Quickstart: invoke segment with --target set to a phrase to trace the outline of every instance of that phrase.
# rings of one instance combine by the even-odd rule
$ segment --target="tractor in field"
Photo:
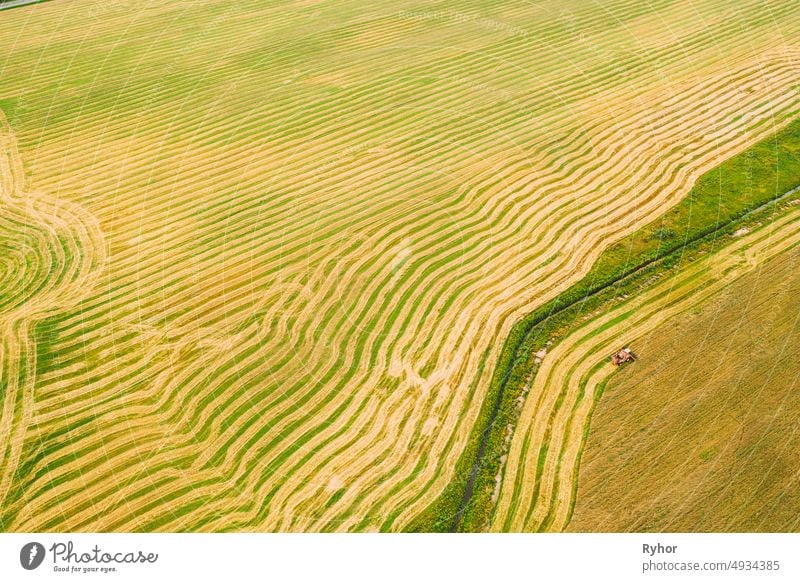
[[[636,361],[636,355],[632,352],[630,348],[625,347],[612,355],[611,360],[614,365],[620,366],[626,363]]]

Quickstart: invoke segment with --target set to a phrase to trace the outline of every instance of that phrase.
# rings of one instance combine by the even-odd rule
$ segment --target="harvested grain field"
[[[579,462],[591,415],[605,384],[617,368],[609,360],[608,347],[628,340],[636,351],[642,338],[676,317],[720,294],[745,274],[755,271],[766,261],[796,249],[800,243],[800,210],[795,209],[771,223],[733,242],[706,260],[698,261],[647,291],[581,326],[556,346],[537,372],[515,433],[493,526],[497,529],[519,531],[563,530],[569,522],[573,508]],[[668,359],[677,367],[683,360],[673,353]],[[663,387],[671,386],[672,382],[664,380]]]
[[[793,247],[740,278],[714,300],[659,327],[636,342],[643,356],[639,364],[610,379],[592,417],[592,426],[581,461],[575,511],[568,528],[573,531],[796,531],[800,528],[798,486],[798,411],[800,407],[800,364],[797,357],[800,340],[800,307],[797,291],[800,287],[800,248]]]
[[[443,492],[468,441],[502,343],[516,319],[581,279],[604,248],[655,218],[683,198],[700,175],[794,119],[800,109],[800,20],[793,2],[674,1],[655,8],[650,2],[456,3],[435,12],[413,2],[365,7],[360,3],[149,2],[145,5],[56,0],[1,13],[0,105],[4,112],[3,239],[15,239],[14,228],[32,229],[40,255],[23,259],[40,266],[35,296],[3,279],[2,297],[22,306],[3,313],[5,395],[0,440],[4,443],[0,519],[2,530],[339,531],[402,530]],[[508,523],[514,530],[540,523],[515,510]],[[13,206],[22,199],[43,201],[27,214]]]

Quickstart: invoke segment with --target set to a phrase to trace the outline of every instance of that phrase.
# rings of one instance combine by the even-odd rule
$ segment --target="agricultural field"
[[[708,258],[730,240],[780,216],[800,200],[800,120],[796,120],[758,143],[728,159],[698,179],[686,197],[657,219],[607,248],[583,278],[556,298],[542,305],[516,323],[503,346],[478,427],[481,446],[465,495],[460,504],[460,518],[452,524],[465,531],[482,530],[488,527],[497,502],[513,433],[520,421],[529,422],[532,409],[522,409],[543,359],[563,339],[568,347],[578,336],[572,333],[575,328],[614,309],[618,303],[647,290],[660,280]],[[550,449],[550,420],[539,410],[533,422],[547,428],[535,452],[538,457],[535,478],[541,484],[541,466],[546,454],[557,454],[559,449]],[[561,391],[562,382],[537,378],[539,392]],[[618,343],[630,340],[637,330],[618,325]],[[560,396],[546,406],[558,408],[565,400]],[[602,383],[596,386],[595,400],[602,395]],[[583,421],[584,439],[589,420],[588,415]],[[539,524],[536,529],[547,528],[547,524]],[[590,351],[585,357],[596,358]]]
[[[798,482],[800,391],[800,247],[795,247],[762,264],[733,283],[714,300],[659,327],[637,340],[640,361],[610,379],[595,411],[582,461],[575,512],[568,529],[578,531],[796,531],[800,528]]]
[[[751,232],[742,234],[707,258],[696,260],[633,297],[622,297],[620,304],[580,324],[547,355],[533,378],[511,446],[493,524],[497,529],[519,531],[564,530],[570,521],[574,507],[579,465],[593,410],[617,368],[609,361],[608,346],[618,346],[626,340],[640,359],[651,357],[663,367],[661,381],[652,371],[660,365],[637,366],[648,381],[636,386],[638,391],[657,401],[664,402],[663,386],[672,393],[671,402],[676,403],[682,357],[683,344],[691,345],[680,322],[675,323],[675,316],[694,310],[724,292],[737,293],[734,283],[738,284],[767,261],[796,250],[800,242],[800,209],[793,203],[793,208]],[[653,352],[642,336],[663,333],[663,325],[674,325],[674,342],[669,352]],[[627,432],[638,425],[628,415],[633,407],[627,399],[628,407],[619,406],[605,415],[616,417],[613,423],[606,417],[601,434],[620,421]],[[705,395],[711,381],[696,349],[687,353],[697,361],[701,379],[697,388],[698,393]],[[666,435],[662,432],[649,448],[663,451],[665,439],[674,438],[679,449],[684,452],[686,444],[678,434]],[[603,447],[601,453],[608,468],[607,478],[619,470],[618,455]],[[637,429],[647,435],[654,427],[641,418]],[[595,487],[619,502],[607,488],[608,483],[602,479]],[[727,370],[735,375],[746,366],[729,362]],[[717,411],[729,422],[734,410],[718,407]],[[641,457],[636,471],[650,465],[653,457]],[[682,415],[676,424],[686,420],[686,407],[675,414]],[[798,312],[788,311],[784,316],[796,321]],[[719,390],[730,396],[731,382]],[[629,489],[632,482],[626,481],[615,490]],[[632,441],[619,444],[628,454]],[[713,427],[701,424],[707,432],[706,437],[713,433]],[[745,385],[738,389],[749,396],[750,389]],[[726,476],[735,469],[730,464],[725,467]],[[781,394],[793,383],[780,385]],[[691,408],[691,396],[682,401]],[[730,327],[725,327],[721,334],[730,334]],[[783,330],[792,333],[793,326]]]
[[[475,468],[506,356],[520,322],[595,274],[616,276],[604,258],[653,251],[635,235],[679,208],[705,174],[795,128],[800,112],[800,14],[791,0],[584,1],[396,3],[234,2],[54,0],[0,11],[0,379],[0,531],[390,531],[460,529],[536,530],[565,528],[572,514],[580,455],[595,399],[610,372],[603,355],[623,337],[642,338],[672,317],[703,306],[731,283],[797,244],[799,214],[789,203],[773,218],[614,307],[582,322],[544,356],[523,397],[496,487],[473,486],[499,467]],[[757,199],[708,206],[731,219],[793,186],[782,178]],[[471,491],[491,502],[465,512]]]

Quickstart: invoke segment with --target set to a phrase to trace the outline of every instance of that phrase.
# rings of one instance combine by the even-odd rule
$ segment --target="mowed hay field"
[[[800,366],[797,355],[800,350],[800,249],[794,247],[741,278],[710,303],[657,328],[636,342],[641,359],[610,379],[594,414],[582,461],[575,510],[569,530],[584,531],[797,531],[800,526],[799,464]]]
[[[800,16],[793,1],[553,2],[397,3],[391,8],[341,1],[333,3],[185,2],[111,3],[55,0],[0,15],[0,99],[3,145],[2,239],[5,246],[2,298],[17,307],[3,311],[0,530],[259,530],[266,531],[401,530],[436,500],[450,480],[476,420],[500,347],[515,320],[584,276],[602,250],[679,202],[701,174],[796,118],[800,105]],[[14,284],[22,269],[32,278],[25,286]],[[18,230],[29,232],[30,244],[19,245]]]

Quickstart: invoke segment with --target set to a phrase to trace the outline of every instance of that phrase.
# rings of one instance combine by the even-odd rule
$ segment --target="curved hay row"
[[[127,449],[128,455],[122,454],[117,457],[117,453],[113,453],[123,467],[135,456],[136,450],[124,445],[125,439],[125,435],[120,435],[124,444],[114,446],[114,431],[110,429],[97,433],[96,439],[106,445],[101,449],[96,449],[96,453],[93,454],[85,449],[87,442],[79,441],[74,444],[64,448],[62,452],[64,456],[71,456],[80,451],[81,455],[79,461],[74,462],[74,465],[82,464],[85,465],[95,462],[95,457],[108,455],[115,450],[123,451]],[[217,477],[216,482],[212,481],[208,487],[208,491],[204,491],[203,488],[194,487],[190,492],[185,495],[186,500],[191,500],[196,496],[203,499],[203,494],[210,497],[212,492],[219,487],[219,483],[233,479],[238,481],[241,477],[242,472],[252,465],[252,461],[247,461],[247,454],[235,463],[227,463],[232,467],[238,469],[233,473],[223,473],[224,478],[219,475],[219,471],[212,471],[208,479],[211,480],[215,476]],[[159,464],[153,463],[150,467],[149,476],[158,472],[158,467],[162,467],[166,470],[171,468],[171,465],[176,457],[180,458],[190,453],[193,441],[190,433],[183,449],[176,450],[171,447],[165,452],[164,461]],[[668,191],[674,191],[674,189],[688,189],[694,176],[704,171],[705,167],[702,167],[698,170],[691,172],[677,173],[673,172],[664,172],[664,175],[673,176],[672,180],[679,179],[678,183],[669,187]],[[377,464],[374,457],[369,456],[370,452],[368,448],[360,454],[361,464],[352,464],[353,470],[355,474],[364,474],[365,467],[374,466],[380,467],[383,465]],[[147,442],[146,431],[147,422],[137,422],[127,426],[125,430],[118,430],[117,432],[129,432],[137,434],[137,442]],[[110,507],[121,498],[123,497],[123,492],[118,489],[119,480],[112,483],[112,487],[103,494],[108,496],[106,502]],[[376,425],[371,429],[373,435],[381,434],[384,442],[397,444],[398,439],[398,434],[389,430],[390,424],[383,431],[375,432],[378,430]],[[391,446],[385,446],[381,449],[377,449],[384,451],[382,463],[387,471],[393,468],[397,470],[397,464],[398,460],[396,456],[388,457],[385,451],[391,450]],[[186,383],[179,381],[176,386],[183,385],[183,390],[177,394],[191,394],[193,399],[197,394],[197,390],[200,384],[190,382]],[[160,486],[157,490],[166,495],[173,489],[178,490],[182,487],[187,487],[186,481],[175,480],[171,486]],[[414,433],[418,431],[418,427],[415,427],[413,423],[407,422],[404,435],[400,441],[407,443],[411,441]],[[174,405],[180,404],[181,411],[186,415],[191,411],[191,397],[188,401],[179,397],[175,397],[173,401]],[[290,422],[295,416],[305,413],[301,412],[286,415],[288,411],[285,410],[279,413],[270,414],[270,417],[282,418],[284,425]],[[173,412],[167,410],[166,418],[163,418],[158,422],[152,424],[156,426],[162,426],[166,425],[175,426],[173,405]],[[707,158],[704,163],[708,167],[716,165],[719,152],[711,149],[707,155]],[[203,465],[201,456],[199,464],[196,460],[195,466],[191,473],[191,480],[198,479],[202,481],[205,480],[199,471]],[[362,435],[358,433],[364,429],[364,424],[355,424],[349,427],[357,440],[361,440]],[[361,411],[364,416],[361,418],[374,418],[376,409],[374,404]],[[230,513],[222,512],[221,508],[230,503],[230,499],[216,501],[214,504],[220,506],[220,512],[225,514],[225,520],[229,520],[233,517]],[[297,507],[291,507],[282,513],[287,519],[292,518],[296,519],[298,515]],[[57,478],[62,471],[66,471],[72,465],[68,463],[61,468],[51,470],[50,475],[53,478]],[[48,498],[57,499],[59,490],[55,488],[43,497],[40,501],[46,503]],[[194,418],[190,426],[202,426],[210,420],[206,417]],[[141,470],[137,467],[132,467],[127,471],[122,471],[121,475],[115,475],[115,480],[125,476],[126,472],[132,475]],[[207,368],[214,369],[218,366],[209,366],[207,361],[199,359],[196,368]],[[318,490],[327,485],[316,480],[317,487],[312,491],[311,497],[320,495]],[[386,410],[393,410],[397,407],[395,402],[390,398],[384,405]],[[131,509],[129,506],[121,506],[117,513],[120,516],[130,513]],[[716,107],[708,108],[715,111],[719,109],[725,111],[725,100],[715,103]],[[121,417],[119,412],[109,416],[109,422],[118,423]],[[135,409],[128,410],[127,405],[125,415],[134,417],[142,411]],[[242,488],[242,496],[250,495],[252,485],[248,485]],[[85,512],[86,518],[89,518],[97,508],[87,506]],[[671,135],[667,131],[661,138],[671,138],[676,140],[680,139],[680,134],[675,135]],[[401,464],[397,474],[406,476],[414,473],[406,471]],[[246,416],[236,415],[240,424],[246,422],[250,417]],[[742,144],[734,140],[729,147],[738,149],[742,147]],[[228,455],[230,456],[238,450],[230,446],[219,448],[225,448],[229,451]],[[152,441],[157,443],[160,437],[158,430],[154,434]],[[385,487],[375,489],[377,495],[385,494]],[[436,346],[439,342],[444,340],[435,336],[432,345]],[[375,439],[369,438],[364,438],[362,442],[371,443],[376,443]],[[276,527],[293,527],[290,521],[282,524]],[[260,471],[250,471],[251,478],[260,475]],[[497,294],[503,290],[499,289],[490,289],[488,293]],[[652,175],[661,176],[662,172],[653,172],[652,170],[645,173]],[[665,186],[656,182],[653,188],[665,189]],[[308,477],[301,472],[297,478],[302,481]],[[585,256],[589,249],[589,247],[581,252],[576,253],[580,256]],[[125,497],[128,503],[131,503],[132,495],[126,493]],[[702,113],[697,123],[702,124],[702,119],[709,117],[707,113],[704,117]],[[586,244],[596,246],[593,239],[589,238]],[[410,463],[415,461],[412,455],[408,455],[409,459],[404,462]],[[221,435],[220,431],[212,428],[211,434]],[[208,511],[213,505],[206,504],[203,511]],[[158,514],[159,509],[157,506],[152,509],[153,514]],[[239,376],[239,380],[247,384],[247,378]],[[146,520],[147,514],[139,515],[139,519]],[[154,408],[163,410],[163,402]],[[787,79],[793,75],[790,70],[785,76]],[[282,498],[279,491],[275,499],[278,501]],[[225,354],[223,360],[230,359],[230,354]],[[254,426],[250,432],[257,431],[260,427]],[[93,488],[98,485],[92,482],[87,483]],[[394,399],[402,401],[399,395],[395,394]],[[718,84],[722,87],[730,84],[726,82]],[[55,506],[53,506],[53,511],[58,513],[59,509]],[[187,335],[185,339],[189,340],[193,339],[191,335]],[[250,456],[256,456],[256,451],[251,451]],[[663,115],[663,119],[670,119],[668,115]],[[634,140],[630,147],[635,147],[636,143]],[[619,155],[619,151],[614,151],[613,155]],[[530,281],[523,281],[523,284],[530,284]],[[371,495],[364,500],[367,501],[374,495]],[[109,520],[113,518],[113,513],[109,515]],[[433,450],[432,454],[438,454],[438,451]],[[313,466],[314,471],[320,468],[316,466]],[[687,124],[687,119],[683,119],[683,123]],[[348,446],[355,446],[355,441]],[[80,511],[75,517],[80,518]],[[416,415],[411,415],[410,418],[416,418]],[[155,495],[151,491],[150,498]],[[655,208],[650,212],[657,212]],[[779,82],[783,77],[778,77]],[[244,440],[245,435],[239,440]],[[331,454],[326,457],[331,459]],[[116,489],[118,494],[113,494]],[[778,101],[777,106],[782,105]],[[233,404],[230,408],[236,408]],[[349,466],[344,470],[350,470]],[[109,525],[115,522],[109,521]],[[588,265],[592,261],[587,261]],[[334,282],[339,279],[334,278]],[[741,104],[736,103],[737,107]],[[674,127],[671,131],[675,132]],[[340,447],[343,445],[334,445]],[[757,96],[753,99],[761,97]],[[673,163],[677,163],[676,159]],[[241,340],[246,338],[238,338]],[[308,465],[304,469],[308,469]],[[634,175],[635,178],[639,177]]]
[[[359,463],[355,462],[352,464],[355,468],[354,474],[365,474],[370,463],[364,461],[365,457],[369,458],[365,450],[362,455],[357,449],[353,450],[353,447],[357,447],[357,443],[354,441],[347,445],[347,448],[355,458],[359,458],[361,462],[361,466],[359,468]],[[396,454],[390,460],[388,457],[385,463],[386,469],[395,468],[399,476],[406,476],[412,474],[414,468],[413,463],[417,460],[413,458],[413,455],[409,455],[408,466],[396,468],[397,460]],[[383,484],[379,487],[372,487],[366,495],[361,494],[357,496],[350,492],[341,498],[344,502],[345,497],[358,498],[359,502],[363,503],[369,500],[370,497],[374,495],[376,496],[385,492],[392,484],[390,481],[385,485]],[[321,492],[320,488],[314,486],[310,481],[301,474],[298,483],[307,483],[309,491],[309,499],[312,498],[316,494],[320,494]],[[349,483],[347,470],[347,466],[340,474],[345,482]],[[500,317],[500,314],[494,314],[488,318],[489,325],[490,325]],[[499,298],[503,299],[502,292],[498,289],[490,290],[490,293],[499,294]],[[355,512],[351,510],[347,513],[358,515],[370,514],[369,510],[365,512]],[[431,457],[436,458],[439,452],[438,450],[434,448],[431,453]],[[391,450],[391,446],[388,441],[385,450]],[[294,515],[294,511],[290,510],[287,514]],[[591,243],[591,235],[588,238]],[[445,341],[445,346],[449,345]],[[586,250],[587,254],[589,254],[588,249]],[[515,292],[512,288],[511,293]],[[713,165],[712,161],[709,165]],[[309,475],[305,477],[311,477]],[[336,521],[332,519],[331,521]]]
[[[90,290],[102,260],[104,250],[102,236],[97,224],[87,213],[72,203],[56,201],[37,193],[25,193],[22,163],[18,154],[16,140],[4,115],[0,112],[0,343],[0,378],[2,382],[2,409],[0,413],[0,505],[4,505],[21,459],[23,445],[34,414],[34,393],[36,378],[36,347],[32,337],[36,323],[47,315],[74,306]]]
[[[552,212],[552,207],[543,209],[538,215],[546,215],[547,212]],[[244,281],[248,275],[247,273],[243,273],[239,280]],[[59,389],[63,387],[61,384],[56,384],[52,386]],[[184,293],[180,293],[176,296],[183,300]],[[241,302],[244,306],[247,302],[246,297],[243,297],[243,299]],[[382,248],[386,249],[385,248],[391,244],[391,239],[389,239],[389,244],[385,244]],[[82,310],[82,315],[84,316],[91,315]],[[375,241],[380,240],[376,237],[372,237],[370,239]],[[210,300],[214,298],[209,297]],[[381,244],[376,242],[375,244]],[[235,282],[235,279],[232,280]],[[634,144],[635,146],[635,141]],[[245,295],[247,294],[242,294]]]
[[[800,244],[800,210],[795,209],[766,226],[730,243],[709,258],[698,261],[633,299],[584,324],[563,340],[548,354],[535,377],[512,442],[509,458],[492,527],[499,531],[562,531],[568,524],[574,500],[580,453],[598,390],[615,370],[607,355],[621,344],[635,341],[670,318],[695,306],[721,291],[734,280],[776,255]]]
[[[80,341],[82,344],[84,340],[85,341],[84,337],[80,336],[76,336],[76,340],[80,340]],[[183,298],[180,299],[183,300]]]
[[[318,119],[316,116],[308,115],[309,121],[306,123],[315,123],[319,124],[322,120]],[[585,91],[587,88],[587,86],[578,86],[576,92]],[[358,100],[353,100],[354,103],[351,106],[349,101],[348,103],[351,107],[355,107],[359,105]],[[195,124],[199,127],[203,127],[206,130],[206,126],[205,122],[200,124]],[[130,256],[130,260],[138,260],[138,256],[134,255]],[[148,199],[148,204],[153,204],[154,201]],[[65,183],[69,184],[69,181],[63,182],[60,181],[59,183]],[[187,181],[190,187],[193,183]],[[442,95],[443,98],[447,98],[447,95]],[[234,166],[235,164],[235,160],[232,160]],[[277,150],[276,153],[280,153],[280,150]],[[369,93],[365,89],[364,93]],[[301,126],[298,130],[303,130]],[[307,144],[304,144],[304,147],[307,147]],[[335,146],[337,144],[330,144]],[[104,125],[104,131],[106,128]],[[175,129],[179,129],[177,126]],[[119,220],[124,220],[123,218]],[[346,113],[347,111],[343,112]],[[372,89],[372,87],[369,88]],[[531,104],[534,105],[536,104]],[[434,128],[437,129],[439,128]]]
[[[143,231],[136,245],[115,236],[113,276],[104,291],[85,299],[78,310],[56,318],[59,365],[42,375],[36,406],[36,427],[27,444],[30,462],[13,505],[14,528],[356,529],[401,527],[444,488],[471,428],[488,380],[488,372],[473,382],[482,360],[493,362],[498,341],[518,314],[562,289],[588,268],[599,249],[678,200],[702,171],[771,131],[772,118],[790,109],[794,58],[789,52],[722,78],[686,84],[694,90],[666,100],[655,91],[630,104],[620,96],[613,66],[602,74],[617,94],[604,105],[620,119],[598,122],[605,112],[587,111],[576,132],[575,107],[555,109],[544,89],[520,99],[521,109],[543,110],[541,120],[519,122],[519,112],[490,104],[455,117],[452,110],[424,116],[440,103],[464,104],[458,84],[397,105],[394,95],[412,92],[424,66],[396,80],[371,79],[332,110],[314,96],[265,111],[262,93],[242,90],[228,109],[205,105],[200,85],[219,81],[234,52],[221,45],[222,65],[196,81],[197,99],[175,84],[175,103],[142,122],[163,125],[156,164],[147,146],[114,141],[129,129],[98,105],[118,95],[100,96],[82,118],[109,157],[127,159],[126,175],[117,175],[98,160],[62,179],[60,162],[76,128],[55,122],[39,155],[41,183],[69,191],[90,180],[99,191],[125,194],[86,201],[111,232]],[[526,51],[524,42],[507,42],[496,59],[482,60],[467,72],[497,71],[502,80],[522,73],[508,62]],[[592,79],[563,75],[547,88],[575,101],[592,88]],[[219,149],[207,144],[232,126],[241,142]],[[468,62],[467,54],[427,69],[442,76]],[[729,32],[735,23],[725,23],[729,48],[749,42]],[[359,135],[368,150],[339,153]],[[141,103],[149,98],[132,77],[131,91]],[[652,76],[658,71],[643,64],[633,71]],[[705,32],[691,49],[698,50],[710,40]],[[541,72],[556,78],[556,64]],[[401,263],[407,239],[412,254]],[[385,51],[363,62],[391,57]],[[350,119],[357,110],[375,113]],[[746,112],[740,123],[728,118]]]

